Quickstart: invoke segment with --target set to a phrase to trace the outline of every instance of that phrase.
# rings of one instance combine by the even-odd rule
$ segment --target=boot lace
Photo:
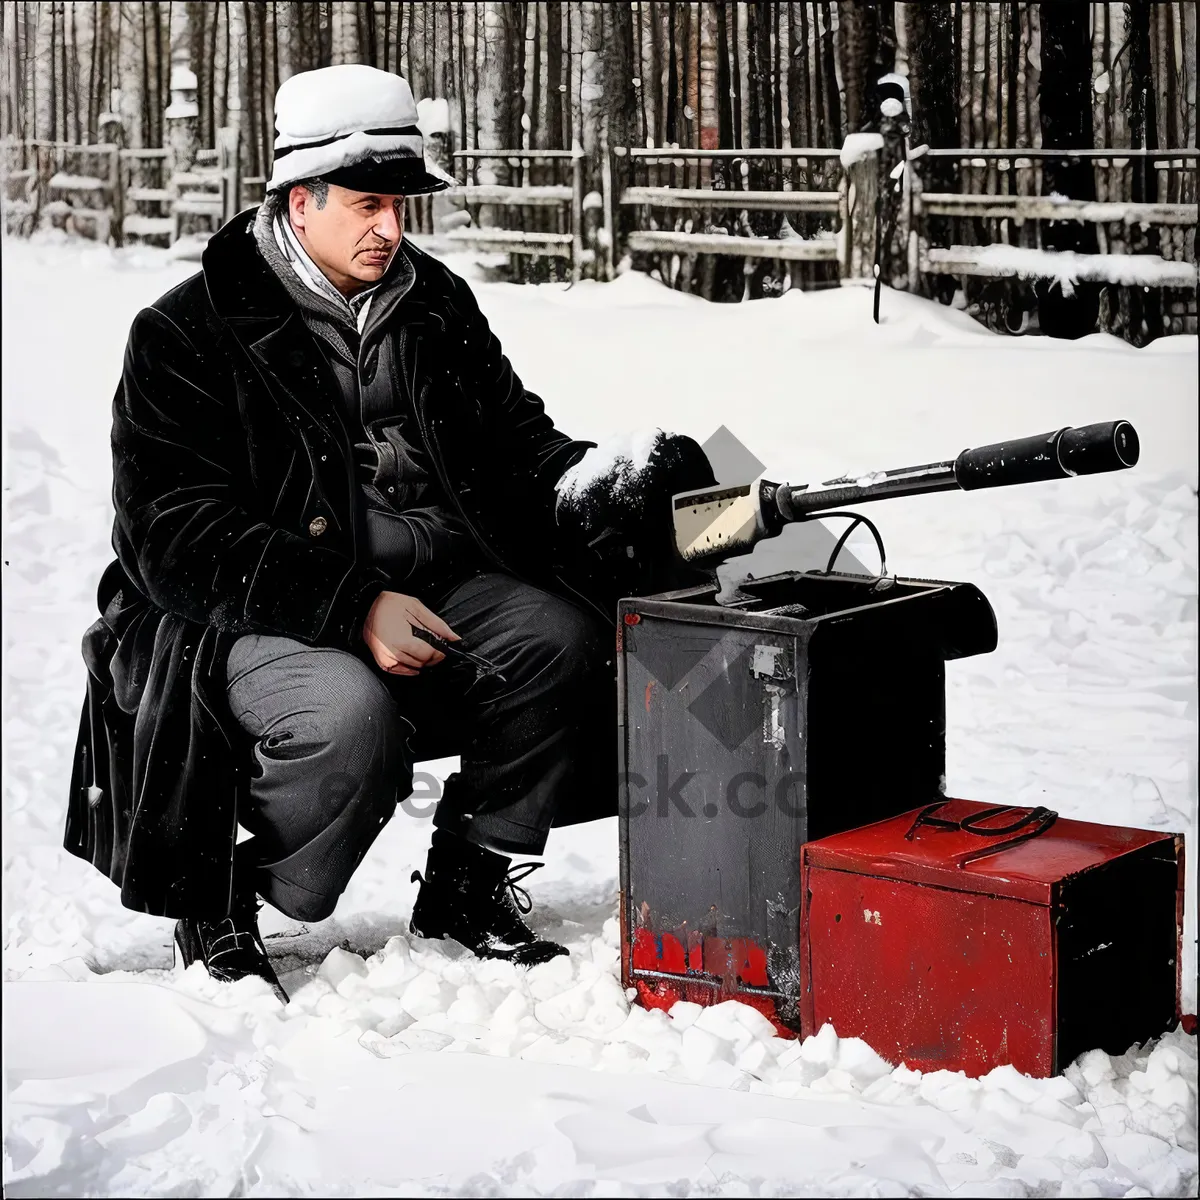
[[[534,904],[528,891],[519,885],[519,881],[524,879],[534,871],[545,865],[539,861],[520,865],[509,870],[499,886],[498,891],[508,888],[508,897],[519,913],[524,914],[530,913]]]
[[[217,966],[220,960],[246,952],[256,955],[264,952],[257,934],[257,916],[263,902],[254,894],[237,898],[233,910],[229,915],[219,920],[201,923],[207,963],[211,967]]]

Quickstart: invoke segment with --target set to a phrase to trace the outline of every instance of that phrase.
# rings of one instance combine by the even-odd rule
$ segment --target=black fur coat
[[[248,787],[250,746],[226,705],[225,664],[232,641],[249,631],[281,634],[315,645],[351,648],[386,577],[359,557],[355,467],[334,377],[294,303],[256,248],[251,209],[221,228],[204,249],[203,269],[136,315],[113,408],[114,558],[99,582],[97,619],[82,639],[88,677],[72,776],[65,845],[117,882],[126,907],[162,916],[221,915],[228,909],[238,806]],[[445,487],[495,566],[590,606],[605,620],[607,607],[572,587],[554,512],[554,484],[594,443],[573,440],[555,428],[540,399],[522,387],[465,283],[433,258],[405,243],[417,280],[388,322],[421,435]]]

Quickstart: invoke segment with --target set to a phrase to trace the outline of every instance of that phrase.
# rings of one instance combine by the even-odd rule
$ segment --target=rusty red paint
[[[888,1061],[921,1070],[961,1070],[974,1077],[1007,1063],[1032,1076],[1048,1076],[1063,1068],[1074,1054],[1107,1038],[1125,1045],[1160,1032],[1170,1017],[1172,976],[1179,959],[1179,929],[1169,930],[1183,883],[1162,878],[1161,869],[1180,871],[1182,843],[1169,834],[1059,819],[1031,840],[1006,846],[997,834],[997,853],[972,858],[989,841],[966,830],[914,825],[915,812],[804,845],[801,857],[801,1028],[806,1035],[831,1022],[841,1037],[860,1037]],[[1107,991],[1081,987],[1089,955],[1116,946],[1103,968]],[[951,799],[936,814],[953,823],[986,811],[984,804]],[[1003,827],[1028,810],[1011,809],[982,825]],[[1100,893],[1121,898],[1115,906],[1096,900]],[[1138,958],[1142,945],[1156,947],[1151,958]],[[1155,875],[1138,874],[1154,863]],[[1134,1030],[1122,1021],[1146,1024]]]
[[[814,1031],[831,1022],[841,1037],[862,1037],[886,1060],[920,1070],[963,1070],[974,1077],[1008,1061],[1025,1073],[1042,1077],[1053,1073],[1053,959],[1048,954],[1052,932],[1049,907],[843,872],[815,869],[808,874],[809,897],[802,936],[807,946],[804,1029]]]
[[[744,991],[744,987],[769,987],[766,951],[748,938],[723,939],[683,928],[675,932],[654,930],[644,925],[633,930],[633,942],[623,959],[627,966],[625,984],[637,988],[637,1001],[645,1007],[667,1010],[680,999],[707,1006],[732,999],[748,1004],[769,1019],[780,1036],[795,1037],[798,1031],[780,1019],[774,998]],[[653,978],[639,977],[638,971],[657,973]],[[659,973],[676,977],[668,980],[658,977]]]
[[[625,614],[623,619],[625,624],[631,626],[640,623],[641,618],[639,614],[632,612]]]
[[[1172,836],[1158,832],[1059,819],[1042,835],[1003,850],[1001,854],[962,863],[963,856],[982,848],[981,837],[968,832],[937,830],[927,827],[910,841],[906,836],[919,810],[807,844],[804,850],[812,867],[860,871],[866,862],[876,865],[880,874],[900,874],[916,883],[951,887],[958,891],[997,893],[1039,904],[1052,903],[1057,882],[1081,871],[1100,866],[1136,849]],[[954,819],[984,811],[990,806],[971,801],[953,799],[937,812],[939,818]],[[993,819],[990,823],[1000,828],[1028,809],[1015,809]],[[1101,838],[1094,832],[1101,827],[1107,832]]]

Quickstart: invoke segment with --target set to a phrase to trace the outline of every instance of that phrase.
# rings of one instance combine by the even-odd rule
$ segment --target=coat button
[[[327,520],[322,516],[316,516],[309,524],[308,528],[310,536],[316,537],[321,535],[327,528]]]

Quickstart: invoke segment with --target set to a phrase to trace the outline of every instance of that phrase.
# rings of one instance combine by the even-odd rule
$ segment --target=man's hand
[[[416,676],[422,667],[436,664],[445,658],[444,654],[412,635],[412,627],[420,627],[450,641],[462,640],[447,624],[415,597],[391,591],[383,590],[372,606],[363,627],[363,638],[380,668],[392,674]]]

